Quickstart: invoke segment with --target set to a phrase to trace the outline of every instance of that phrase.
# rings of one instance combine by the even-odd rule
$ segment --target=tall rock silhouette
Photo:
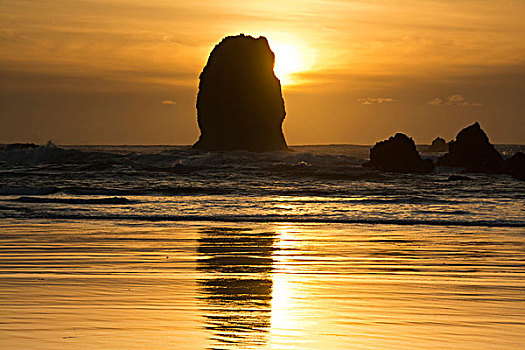
[[[238,150],[265,151],[284,150],[288,148],[281,129],[286,114],[281,91],[281,85],[273,70],[275,57],[265,37],[256,38],[241,34],[224,38],[212,51],[200,76],[199,89],[197,100],[198,123],[201,133],[198,141],[194,144],[194,148],[206,150]]]

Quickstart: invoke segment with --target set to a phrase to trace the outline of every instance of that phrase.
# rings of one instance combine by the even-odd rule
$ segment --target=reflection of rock
[[[503,158],[490,142],[487,136],[477,122],[472,125],[465,128],[458,133],[455,141],[449,142],[449,152],[438,159],[438,165],[456,167],[465,167],[470,172],[500,172],[503,167]]]
[[[434,167],[431,160],[423,160],[417,151],[413,140],[407,136],[401,133],[397,133],[394,137],[391,137],[387,140],[379,142],[370,150],[370,161],[367,165],[382,171],[386,171],[408,173],[422,173],[431,172]]]
[[[448,150],[448,146],[445,140],[446,139],[440,138],[442,137],[437,137],[437,138],[433,140],[431,145],[427,150],[427,152],[447,152]]]
[[[208,61],[201,74],[197,99],[198,122],[201,134],[199,139],[193,147],[206,150],[234,150],[239,149],[255,151],[267,151],[288,149],[281,129],[285,116],[284,102],[282,97],[280,81],[276,78],[273,71],[274,63],[274,54],[269,47],[267,39],[263,37],[256,38],[242,35],[226,37],[214,48],[209,57]]]
[[[511,157],[505,160],[504,165],[504,169],[505,173],[512,175],[515,179],[525,180],[525,154],[522,152],[518,152]]]
[[[216,342],[215,347],[236,345],[241,348],[248,348],[258,345],[265,345],[265,338],[271,324],[272,277],[273,262],[272,257],[275,233],[258,233],[245,230],[223,229],[218,228],[204,231],[202,236],[199,240],[199,249],[198,270],[204,273],[205,278],[199,280],[202,295],[207,305],[205,312],[206,328],[213,332],[212,340]]]

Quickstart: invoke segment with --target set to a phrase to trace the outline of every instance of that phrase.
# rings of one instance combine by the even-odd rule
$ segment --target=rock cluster
[[[503,173],[508,174],[517,179],[525,180],[525,153],[519,152],[504,161],[502,156],[489,141],[488,137],[477,122],[463,129],[457,134],[456,139],[448,144],[449,151],[437,160],[437,166],[457,167],[465,168],[464,172],[490,173],[499,174]],[[370,161],[364,165],[383,171],[407,173],[423,173],[430,172],[435,168],[431,159],[422,159],[417,151],[413,140],[404,134],[398,133],[387,140],[379,142],[370,150]],[[429,152],[441,145],[446,144],[444,139],[436,138],[433,142]],[[447,181],[469,180],[473,179],[460,175],[453,175]]]
[[[286,150],[287,146],[281,127],[285,117],[285,110],[280,83],[273,71],[275,58],[265,37],[256,38],[242,35],[225,37],[212,51],[201,74],[197,99],[198,124],[201,132],[199,140],[194,144],[194,148],[206,150],[238,150],[265,151]]]
[[[395,136],[391,137],[387,140],[376,143],[370,152],[370,161],[367,165],[376,169],[383,171],[407,173],[426,173],[431,172],[434,168],[433,161],[422,159],[416,149],[414,141],[406,135],[398,132]]]

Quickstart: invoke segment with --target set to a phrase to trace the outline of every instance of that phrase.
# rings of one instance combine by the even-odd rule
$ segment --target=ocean
[[[50,144],[36,148],[0,147],[0,346],[4,349],[484,349],[521,349],[525,328],[525,183],[506,175],[462,174],[460,169],[438,167],[432,174],[405,174],[383,173],[361,166],[369,156],[369,147],[348,145],[293,146],[289,152],[201,152],[186,146],[57,146]],[[525,149],[524,145],[497,145],[504,158]],[[422,157],[435,158],[439,155],[426,153],[421,145]],[[457,181],[449,176],[460,174],[465,177]]]

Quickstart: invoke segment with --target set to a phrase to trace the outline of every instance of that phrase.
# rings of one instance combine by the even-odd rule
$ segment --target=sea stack
[[[387,140],[376,143],[374,147],[370,151],[370,162],[366,165],[382,171],[405,173],[426,173],[431,172],[434,168],[433,161],[421,158],[415,146],[413,139],[402,133],[398,133]]]
[[[445,140],[446,139],[440,138],[442,137],[437,137],[437,138],[433,140],[431,145],[427,150],[427,152],[447,152],[448,150],[448,146]]]
[[[201,133],[200,137],[193,147],[204,150],[237,150],[264,151],[287,150],[287,145],[281,129],[286,113],[279,80],[273,72],[275,57],[265,37],[256,38],[241,34],[224,38],[212,51],[200,76],[197,104],[198,123]]]
[[[461,130],[456,136],[456,140],[449,143],[449,152],[439,158],[437,164],[441,166],[460,167],[464,167],[469,172],[497,173],[502,171],[504,161],[501,155],[490,142],[486,134],[481,128],[479,122],[475,123]]]

